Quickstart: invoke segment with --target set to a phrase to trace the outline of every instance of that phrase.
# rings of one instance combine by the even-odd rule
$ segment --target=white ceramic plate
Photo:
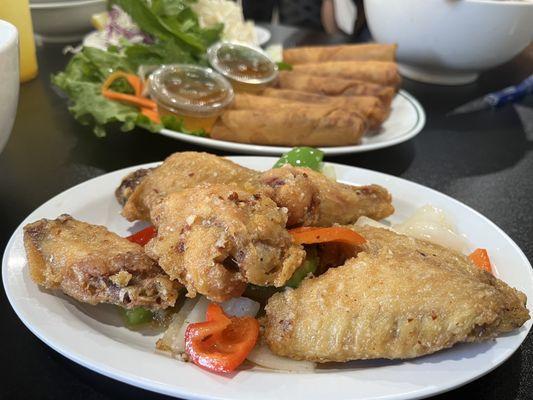
[[[391,114],[376,134],[365,136],[361,144],[357,145],[330,147],[323,147],[319,148],[327,155],[337,155],[370,151],[395,145],[413,138],[421,131],[425,124],[425,113],[419,102],[411,95],[401,89],[391,104]],[[268,155],[280,155],[290,150],[290,147],[246,144],[217,140],[211,138],[199,137],[163,128],[159,133],[172,138],[198,145],[231,152]]]
[[[420,398],[446,391],[476,379],[500,365],[519,347],[531,327],[531,320],[518,330],[492,341],[478,344],[465,344],[428,356],[408,361],[380,361],[354,362],[328,369],[321,369],[314,373],[289,374],[256,368],[238,372],[229,378],[209,373],[192,364],[184,363],[156,353],[154,347],[157,337],[152,334],[131,331],[123,327],[116,308],[105,306],[88,306],[39,289],[29,278],[22,238],[22,225],[43,218],[56,218],[59,214],[68,213],[81,220],[104,225],[121,235],[126,235],[131,224],[119,216],[120,209],[112,194],[124,175],[138,168],[134,167],[104,175],[81,184],[55,197],[34,211],[17,229],[8,244],[3,259],[3,282],[9,301],[20,318],[33,333],[51,347],[72,360],[106,376],[146,389],[183,398],[198,399],[253,399],[258,400],[291,399],[319,400],[328,399],[407,399]],[[459,229],[473,245],[488,248],[498,276],[511,285],[526,293],[529,299],[533,299],[533,272],[527,259],[514,242],[494,224],[472,209],[440,193],[417,184],[384,174],[353,167],[334,165],[339,181],[357,184],[378,183],[391,190],[397,212],[390,219],[393,223],[403,220],[417,208],[429,203],[443,209],[453,217]],[[247,167],[263,170],[272,166],[276,159],[264,157],[232,157],[231,159]]]
[[[260,26],[255,25],[254,28],[256,34],[257,40],[259,45],[263,45],[269,41],[271,37],[271,33],[267,28]]]

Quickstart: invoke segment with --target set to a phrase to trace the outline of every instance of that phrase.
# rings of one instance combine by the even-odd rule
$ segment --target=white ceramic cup
[[[19,90],[19,61],[18,38],[18,32],[14,25],[0,19],[0,94],[1,98],[0,105],[0,152],[2,151],[11,133],[17,109]]]

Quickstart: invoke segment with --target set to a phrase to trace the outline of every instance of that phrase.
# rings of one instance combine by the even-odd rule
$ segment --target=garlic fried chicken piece
[[[285,227],[287,219],[286,212],[278,207],[270,198],[257,194],[252,194],[227,185],[214,185],[184,190],[180,192],[170,194],[152,209],[151,219],[157,228],[157,236],[146,245],[146,252],[156,260],[171,278],[179,280],[188,289],[188,296],[195,297],[196,293],[202,294],[215,301],[222,301],[241,295],[247,283],[264,286],[282,286],[302,263],[305,253],[301,246],[294,244]]]
[[[394,210],[390,193],[384,188],[377,185],[355,186],[339,183],[318,172],[305,168],[286,165],[280,168],[271,169],[263,173],[260,182],[272,188],[271,197],[280,207],[286,207],[289,211],[289,217],[288,226],[300,225],[309,226],[330,226],[335,223],[342,224],[354,223],[361,216],[366,216],[376,220],[384,218],[392,214]]]
[[[489,273],[477,268],[463,255],[436,245],[379,228],[366,227],[357,229],[368,241],[363,251],[340,267],[331,269],[317,278],[305,280],[297,289],[275,294],[266,305],[266,341],[274,353],[296,359],[320,362],[383,358],[390,359],[405,359],[429,354],[462,342],[474,342],[486,340],[517,328],[529,319],[525,295],[509,286]]]
[[[234,184],[245,190],[257,192],[257,182],[258,172],[240,166],[227,159],[206,153],[188,152],[174,153],[166,159],[160,166],[151,170],[139,170],[125,177],[115,194],[120,204],[124,204],[122,215],[130,221],[139,220],[149,220],[150,210],[163,197],[170,193],[176,192],[203,184]]]
[[[152,309],[163,309],[174,305],[179,291],[179,284],[170,280],[156,263],[145,254],[142,247],[109,231],[104,227],[78,221],[65,214],[54,220],[43,219],[24,226],[24,242],[32,281],[47,289],[60,289],[66,294],[81,302],[92,304],[107,303],[118,305],[128,309],[141,306]]]

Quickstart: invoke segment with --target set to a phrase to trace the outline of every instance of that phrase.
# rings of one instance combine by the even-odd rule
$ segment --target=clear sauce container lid
[[[234,42],[218,42],[210,47],[207,52],[208,59],[212,67],[218,72],[229,78],[243,83],[256,84],[264,84],[270,82],[276,78],[278,74],[278,70],[277,66],[268,56],[265,52],[256,47]]]
[[[223,76],[209,68],[193,65],[181,64],[163,65],[151,74],[149,80],[149,91],[152,98],[167,108],[195,114],[211,114],[220,111],[230,104],[235,96],[231,85]]]

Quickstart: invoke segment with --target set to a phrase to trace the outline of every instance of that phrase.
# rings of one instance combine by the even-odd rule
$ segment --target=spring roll
[[[358,144],[365,131],[366,125],[364,119],[355,113],[349,112],[340,108],[331,110],[331,107],[311,106],[306,104],[298,107],[278,107],[274,109],[252,110],[227,110],[216,122],[211,132],[211,137],[215,139],[243,143],[269,145],[292,146],[337,146]]]
[[[359,80],[373,83],[385,86],[390,86],[397,87],[400,83],[400,77],[397,68],[397,64],[392,62],[376,61],[333,61],[327,62],[293,65],[293,71],[319,76]]]
[[[389,86],[385,86],[354,80],[329,77],[315,76],[304,73],[289,71],[280,71],[279,75],[278,84],[279,88],[308,92],[330,96],[356,96],[367,95],[377,97],[386,104],[390,103],[395,94],[395,89]]]
[[[322,46],[299,47],[286,49],[283,52],[283,60],[288,63],[294,65],[298,64],[313,63],[328,61],[395,61],[396,48],[395,44],[355,44],[350,45]]]
[[[382,102],[377,97],[367,96],[359,96],[335,97],[318,95],[310,93],[295,91],[268,88],[260,96],[249,94],[236,94],[233,105],[233,109],[254,109],[258,110],[271,109],[276,109],[290,107],[301,107],[317,105],[332,108],[330,109],[341,108],[348,111],[357,113],[367,121],[368,128],[373,130],[379,128],[382,122],[387,118],[389,110],[383,106]]]

